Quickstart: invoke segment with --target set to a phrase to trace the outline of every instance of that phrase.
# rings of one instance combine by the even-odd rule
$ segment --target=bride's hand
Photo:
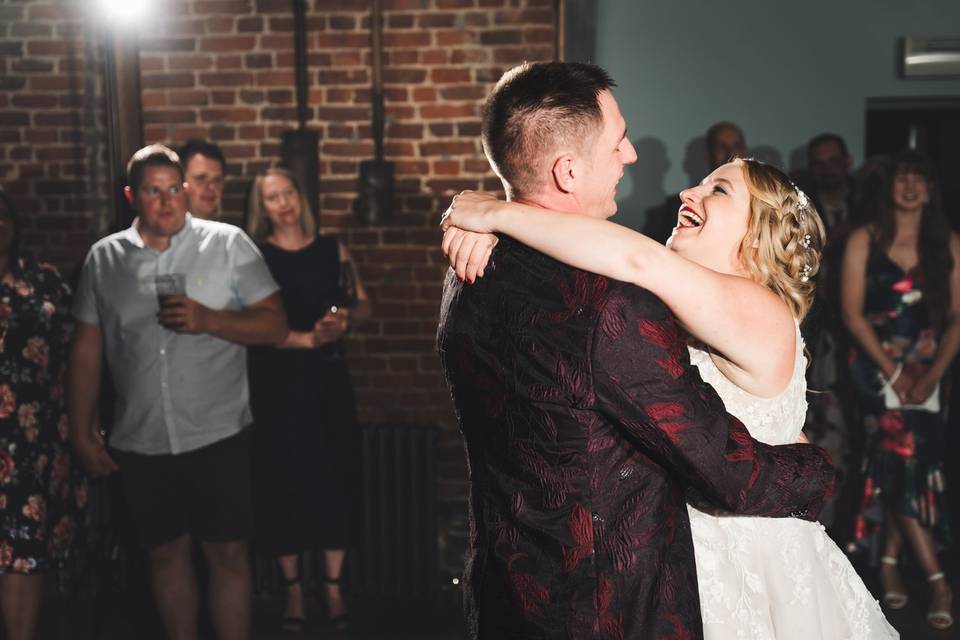
[[[455,271],[458,278],[472,284],[479,277],[483,277],[485,268],[489,261],[493,250],[499,240],[496,236],[488,233],[477,233],[461,229],[455,226],[449,226],[444,233],[442,244],[442,249]]]
[[[490,193],[470,191],[463,191],[454,197],[448,209],[443,215],[441,222],[442,231],[446,231],[451,227],[458,227],[464,230],[480,233],[492,233],[499,230],[493,227],[492,215],[498,208],[508,204]]]

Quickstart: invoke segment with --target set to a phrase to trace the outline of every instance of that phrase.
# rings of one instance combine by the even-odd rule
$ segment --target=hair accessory
[[[805,283],[809,281],[811,275],[813,270],[809,264],[805,264],[802,268],[800,272],[800,281]]]
[[[805,234],[800,244],[806,249],[809,249],[811,245],[812,239],[810,234]]]

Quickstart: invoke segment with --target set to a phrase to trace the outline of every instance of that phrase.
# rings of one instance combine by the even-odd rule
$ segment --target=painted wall
[[[736,0],[720,3],[704,0],[672,0],[668,2],[625,0],[598,0],[593,4],[595,29],[592,60],[610,71],[620,85],[616,93],[640,159],[627,173],[620,188],[621,222],[642,228],[646,210],[706,175],[702,136],[711,123],[729,119],[743,126],[752,155],[790,169],[805,164],[805,141],[822,131],[833,131],[845,136],[856,164],[863,160],[866,98],[876,97],[960,95],[960,79],[906,80],[897,77],[898,39],[905,35],[960,33],[960,3],[955,0],[925,0],[913,4],[895,0],[807,0],[800,2]],[[591,54],[577,49],[576,33],[571,34],[570,56],[585,57]]]

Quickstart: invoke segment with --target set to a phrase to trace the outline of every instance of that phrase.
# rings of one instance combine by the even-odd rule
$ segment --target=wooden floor
[[[373,599],[351,598],[353,628],[348,635],[336,635],[326,628],[325,614],[321,605],[313,599],[309,602],[307,627],[301,635],[279,632],[278,623],[282,604],[278,598],[260,597],[256,599],[254,609],[254,638],[261,640],[291,640],[295,638],[332,639],[356,638],[366,640],[463,640],[465,636],[458,594],[452,591],[442,594],[431,601],[394,602],[390,603]],[[68,601],[60,597],[51,598],[45,603],[39,640],[162,640],[157,621],[144,600],[128,594],[109,602],[82,600]],[[911,601],[903,611],[889,613],[889,620],[901,633],[902,640],[960,640],[960,624],[955,624],[952,630],[938,632],[928,628],[925,621],[926,601],[924,586],[921,582],[909,581]],[[960,584],[954,580],[953,591],[960,595]],[[956,617],[958,608],[955,603],[954,612]]]

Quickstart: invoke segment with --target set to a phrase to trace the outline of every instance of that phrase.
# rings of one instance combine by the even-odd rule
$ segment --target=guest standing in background
[[[858,347],[851,361],[851,375],[858,392],[865,429],[876,433],[867,481],[865,515],[858,520],[858,538],[880,531],[877,524],[869,522],[869,514],[882,512],[885,519],[881,576],[884,602],[891,610],[905,607],[908,597],[896,567],[906,538],[928,580],[931,596],[927,619],[930,626],[941,630],[952,626],[951,593],[936,554],[936,538],[945,543],[949,535],[945,510],[943,460],[945,429],[941,382],[960,346],[960,237],[951,232],[940,206],[932,171],[925,159],[913,152],[906,152],[892,162],[889,181],[877,202],[879,209],[875,221],[852,232],[845,253],[842,276],[843,317]]]
[[[359,501],[353,490],[359,488],[360,448],[352,389],[342,340],[353,324],[369,316],[369,300],[348,250],[337,238],[318,236],[315,218],[293,173],[273,168],[255,179],[249,196],[246,229],[257,242],[280,289],[290,328],[288,338],[276,348],[260,347],[249,350],[251,394],[255,421],[253,469],[258,551],[277,558],[286,588],[286,604],[281,626],[286,631],[301,631],[305,623],[300,553],[318,548],[323,549],[325,575],[323,591],[334,631],[347,630],[346,607],[340,587],[345,550],[349,545]]]
[[[184,170],[185,190],[188,200],[188,210],[194,218],[218,220],[222,213],[222,198],[224,189],[226,162],[223,152],[216,144],[204,140],[190,139],[178,152]]]
[[[68,557],[79,524],[78,511],[86,501],[86,485],[77,479],[67,440],[67,421],[64,404],[64,378],[73,323],[70,318],[70,290],[53,267],[32,262],[19,256],[19,222],[11,200],[0,190],[0,604],[7,640],[25,640],[35,637],[44,586],[43,578]]]

